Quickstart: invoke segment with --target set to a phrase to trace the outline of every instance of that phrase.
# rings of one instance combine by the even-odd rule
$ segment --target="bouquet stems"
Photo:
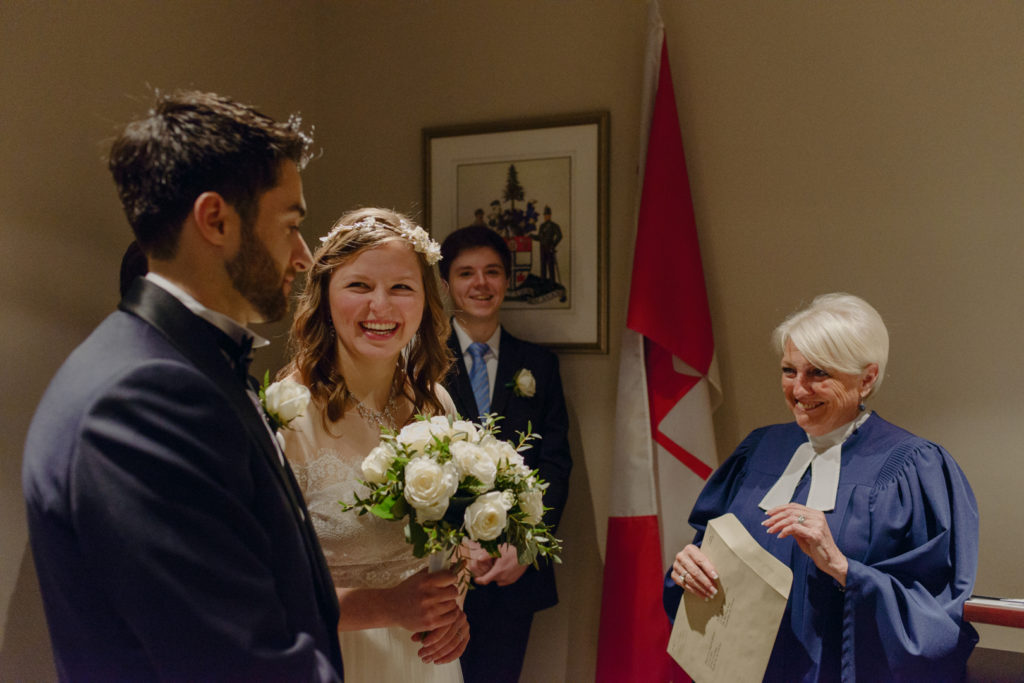
[[[428,558],[428,572],[432,574],[443,570],[448,567],[448,560],[447,553],[443,551],[438,551],[430,554]]]

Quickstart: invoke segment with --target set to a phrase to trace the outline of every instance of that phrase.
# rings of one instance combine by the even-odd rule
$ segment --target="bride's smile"
[[[347,361],[393,360],[415,335],[423,315],[425,303],[422,281],[423,276],[416,253],[404,240],[397,239],[365,251],[335,269],[329,284],[329,303],[332,322],[339,341],[338,349],[343,368]]]

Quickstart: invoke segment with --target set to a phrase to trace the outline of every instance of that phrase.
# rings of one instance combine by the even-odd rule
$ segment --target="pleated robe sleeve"
[[[868,515],[855,515],[848,524],[869,526],[867,547],[859,558],[850,557],[843,609],[841,670],[843,680],[959,680],[978,635],[963,619],[963,607],[972,590],[977,567],[979,517],[975,498],[964,474],[943,448],[915,437],[892,450],[868,495]]]

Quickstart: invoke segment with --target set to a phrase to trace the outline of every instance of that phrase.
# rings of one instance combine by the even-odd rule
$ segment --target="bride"
[[[316,252],[291,330],[292,361],[283,372],[309,388],[313,399],[305,415],[295,419],[284,433],[286,452],[305,497],[338,593],[341,616],[339,625],[346,681],[462,681],[458,660],[470,637],[467,621],[461,607],[456,575],[449,571],[428,574],[425,559],[415,558],[404,536],[404,524],[341,510],[340,501],[353,502],[355,493],[362,493],[360,461],[379,441],[381,427],[400,428],[416,414],[455,414],[454,403],[439,383],[450,362],[445,341],[450,332],[432,267],[440,257],[438,244],[404,216],[387,210],[367,208],[345,214],[334,226]]]

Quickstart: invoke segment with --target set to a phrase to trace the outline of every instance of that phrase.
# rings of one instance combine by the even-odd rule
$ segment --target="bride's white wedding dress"
[[[366,490],[356,481],[363,478],[360,465],[368,449],[354,447],[343,435],[332,435],[325,432],[320,410],[311,402],[305,415],[297,418],[284,430],[285,450],[303,494],[336,587],[379,588],[395,586],[427,565],[427,559],[415,558],[404,536],[404,523],[384,520],[370,514],[360,515],[355,511],[343,512],[338,501],[353,502],[357,491],[365,496]],[[425,664],[417,655],[420,644],[411,640],[413,633],[398,626],[339,632],[346,683],[377,682],[462,683],[459,660],[446,664]],[[443,398],[446,406],[452,401],[446,394]]]

